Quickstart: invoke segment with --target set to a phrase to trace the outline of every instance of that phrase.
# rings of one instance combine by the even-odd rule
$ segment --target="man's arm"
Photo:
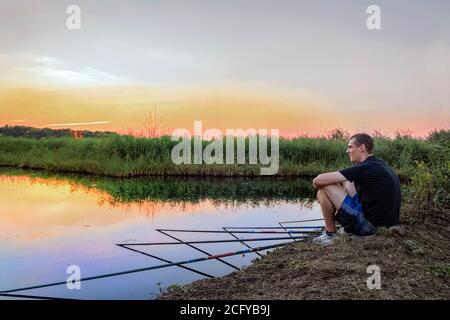
[[[324,173],[319,175],[315,178],[313,180],[313,186],[318,189],[323,187],[327,185],[341,183],[348,180],[339,172],[338,171],[334,172]]]

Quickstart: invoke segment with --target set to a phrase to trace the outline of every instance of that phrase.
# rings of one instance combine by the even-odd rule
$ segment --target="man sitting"
[[[335,220],[340,224],[345,232],[363,236],[374,234],[378,226],[390,226],[398,224],[401,200],[401,194],[399,178],[392,168],[383,161],[373,155],[374,145],[373,139],[368,135],[361,132],[352,136],[348,143],[347,153],[354,165],[340,171],[320,174],[313,181],[314,187],[318,189],[317,196],[325,222],[325,229],[321,236],[313,239],[314,243],[326,246],[332,244],[336,234]]]

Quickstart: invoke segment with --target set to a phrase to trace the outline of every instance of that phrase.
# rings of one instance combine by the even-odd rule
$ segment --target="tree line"
[[[62,129],[40,128],[31,127],[25,126],[12,126],[6,125],[0,128],[0,136],[32,138],[38,139],[43,138],[52,138],[73,137],[77,138],[96,137],[102,137],[114,135],[117,135],[117,133],[109,131],[96,131],[82,130]]]

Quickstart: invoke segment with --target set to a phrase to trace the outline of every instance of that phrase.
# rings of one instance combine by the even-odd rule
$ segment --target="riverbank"
[[[170,287],[158,299],[212,299],[217,300],[244,299],[369,299],[450,299],[450,210],[435,211],[421,222],[420,217],[422,213],[410,207],[404,209],[403,219],[404,231],[381,229],[376,235],[357,239],[345,237],[338,240],[335,245],[323,248],[312,244],[310,240],[299,243],[293,243],[272,252],[245,268],[220,278],[201,280],[188,285]],[[381,275],[381,289],[369,290],[366,283],[368,278],[367,267],[374,264],[380,267]]]

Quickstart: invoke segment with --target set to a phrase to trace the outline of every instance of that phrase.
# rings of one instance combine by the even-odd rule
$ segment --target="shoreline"
[[[356,238],[347,237],[339,238],[333,246],[323,247],[312,244],[311,240],[291,243],[264,256],[245,268],[219,278],[201,280],[182,286],[177,285],[167,288],[158,299],[163,300],[216,300],[239,299],[246,300],[271,299],[275,300],[348,299],[450,299],[450,261],[448,254],[450,247],[450,209],[443,212],[435,212],[424,221],[413,220],[421,213],[415,212],[404,217],[404,233],[394,229],[380,228],[376,235]],[[370,290],[367,285],[369,274],[367,268],[371,265],[379,266],[380,270],[381,288]]]

